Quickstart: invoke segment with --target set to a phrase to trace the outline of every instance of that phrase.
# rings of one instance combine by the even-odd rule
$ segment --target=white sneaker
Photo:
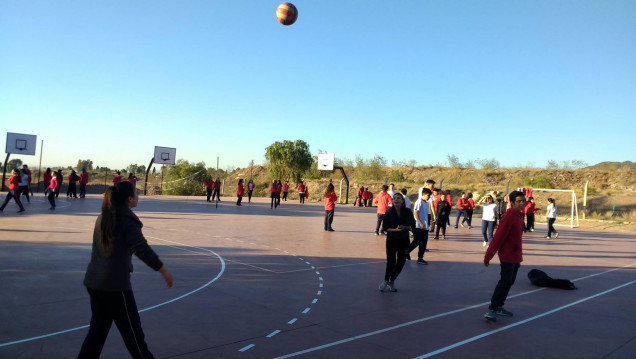
[[[482,245],[484,247],[488,246],[487,245],[487,243],[485,240]]]
[[[383,292],[386,290],[388,285],[388,281],[384,281],[380,284],[379,289],[382,293]]]

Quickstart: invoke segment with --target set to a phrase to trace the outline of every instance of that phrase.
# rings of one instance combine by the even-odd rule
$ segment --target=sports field
[[[133,286],[149,348],[157,358],[625,358],[636,357],[636,235],[589,231],[558,226],[559,239],[545,240],[545,225],[539,225],[536,232],[524,235],[524,261],[505,307],[515,315],[492,324],[482,318],[499,276],[498,258],[484,268],[480,220],[476,219],[472,230],[448,228],[447,240],[429,240],[428,266],[409,261],[396,282],[398,293],[380,293],[377,288],[383,278],[385,265],[385,237],[373,235],[376,218],[375,209],[337,205],[333,225],[335,232],[324,232],[322,204],[287,202],[274,211],[263,197],[237,208],[232,198],[224,198],[217,208],[200,197],[141,197],[136,212],[144,224],[143,233],[175,278],[175,287],[168,289],[160,276],[134,257]],[[89,297],[81,282],[90,256],[93,226],[101,204],[101,195],[72,200],[60,197],[57,210],[51,211],[41,193],[25,206],[27,211],[19,215],[13,202],[0,215],[0,358],[72,358],[77,355],[90,321]],[[527,278],[528,270],[537,267],[555,278],[571,279],[579,289],[571,291],[533,287]],[[114,325],[101,358],[125,358],[129,356]]]

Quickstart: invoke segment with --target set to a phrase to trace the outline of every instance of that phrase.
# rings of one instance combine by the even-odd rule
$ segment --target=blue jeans
[[[494,229],[496,221],[490,221],[482,220],[482,233],[484,237],[484,241],[487,242],[492,241]]]

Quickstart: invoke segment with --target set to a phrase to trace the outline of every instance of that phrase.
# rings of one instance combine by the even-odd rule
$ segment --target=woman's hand
[[[171,274],[169,273],[165,267],[166,266],[162,266],[159,271],[164,279],[166,283],[168,288],[171,288],[173,285],[173,278]]]

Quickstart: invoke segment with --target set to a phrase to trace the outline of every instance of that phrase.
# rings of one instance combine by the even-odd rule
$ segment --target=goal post
[[[569,227],[572,228],[579,227],[579,222],[578,209],[576,195],[574,190],[547,189],[532,188],[533,194],[538,191],[543,192],[553,192],[567,194],[571,194],[570,199],[570,206]],[[569,226],[566,224],[562,224],[554,223],[555,226],[559,225],[562,226]],[[560,207],[557,203],[557,209]],[[558,217],[558,211],[557,214]]]

